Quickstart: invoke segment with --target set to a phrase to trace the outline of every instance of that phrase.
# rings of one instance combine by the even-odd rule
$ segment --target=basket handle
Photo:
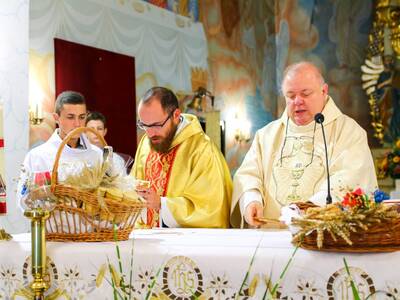
[[[74,135],[80,134],[84,132],[90,132],[96,135],[103,145],[103,146],[107,146],[107,144],[103,136],[100,135],[97,130],[93,129],[94,128],[83,127],[79,127],[69,132],[60,145],[56,154],[51,177],[51,191],[54,192],[55,187],[57,183],[58,177],[58,172],[59,160],[62,152],[66,144],[71,140]]]

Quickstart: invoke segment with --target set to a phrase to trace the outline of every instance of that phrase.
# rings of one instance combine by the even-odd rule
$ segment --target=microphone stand
[[[326,167],[327,173],[327,193],[326,202],[327,204],[331,204],[332,203],[332,199],[330,189],[330,177],[328,161],[328,155],[326,139],[324,129],[323,123],[324,121],[324,115],[321,113],[317,113],[314,118],[317,123],[321,124],[321,126],[323,137],[325,152]]]

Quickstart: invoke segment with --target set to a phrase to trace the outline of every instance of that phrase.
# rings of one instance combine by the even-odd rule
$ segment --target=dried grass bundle
[[[122,202],[124,201],[133,202],[142,202],[134,189],[135,185],[135,181],[133,177],[129,176],[119,176],[121,175],[109,176],[107,172],[109,168],[109,163],[105,162],[90,166],[84,163],[84,167],[78,172],[70,174],[63,182],[65,185],[96,194],[97,203],[96,205],[86,204],[83,207],[86,211],[102,220],[112,220],[116,216],[110,213],[105,202],[105,198],[106,198]],[[103,213],[99,212],[103,209]]]
[[[107,178],[106,172],[109,167],[108,163],[101,164],[103,163],[97,163],[93,166],[89,166],[88,164],[84,163],[83,167],[78,171],[68,175],[64,181],[63,179],[63,184],[67,185],[84,190],[89,191],[94,191],[100,186],[103,181],[112,181],[112,178]]]
[[[308,208],[302,218],[297,218],[292,220],[292,225],[299,227],[301,230],[294,235],[292,242],[300,245],[305,237],[315,231],[317,234],[317,246],[320,250],[323,246],[325,232],[329,233],[330,237],[335,241],[340,237],[349,245],[353,245],[351,238],[351,233],[356,233],[369,230],[372,226],[378,226],[390,220],[399,220],[400,216],[397,211],[397,207],[392,205],[380,204],[373,205],[369,208],[343,209],[339,202],[322,207]]]

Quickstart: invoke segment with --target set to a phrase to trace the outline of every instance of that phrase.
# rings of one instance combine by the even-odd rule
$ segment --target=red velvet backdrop
[[[136,119],[135,62],[133,57],[75,43],[59,39],[54,39],[55,51],[55,69],[56,95],[65,90],[73,90],[82,93],[86,99],[89,111],[98,111],[104,114],[107,120],[108,133],[105,138],[108,144],[114,147],[114,151],[128,154],[134,157],[136,149]]]

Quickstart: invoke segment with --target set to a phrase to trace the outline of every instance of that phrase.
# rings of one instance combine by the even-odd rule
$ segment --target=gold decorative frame
[[[388,115],[389,108],[382,107],[378,92],[382,87],[379,82],[382,73],[388,70],[390,59],[393,59],[393,72],[400,72],[399,68],[400,64],[400,0],[377,0],[374,19],[373,26],[369,35],[369,42],[367,50],[367,56],[364,63],[361,67],[362,73],[363,88],[366,92],[370,108],[370,112],[372,119],[371,124],[374,130],[374,136],[382,145],[384,143],[385,134],[388,130],[386,122]]]

